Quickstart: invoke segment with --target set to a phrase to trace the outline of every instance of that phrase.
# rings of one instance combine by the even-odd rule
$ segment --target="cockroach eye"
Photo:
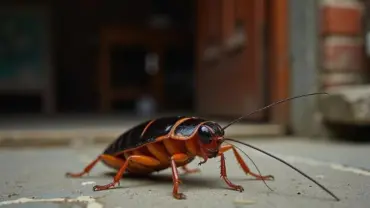
[[[209,129],[210,128],[204,127],[206,126],[201,126],[198,130],[198,132],[200,139],[203,144],[208,144],[212,142],[212,135]]]

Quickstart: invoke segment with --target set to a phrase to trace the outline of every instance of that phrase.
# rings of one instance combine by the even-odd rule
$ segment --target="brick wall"
[[[320,36],[321,46],[321,80],[322,86],[325,90],[329,87],[343,85],[351,85],[360,84],[366,82],[364,62],[364,48],[363,25],[364,3],[360,0],[320,0],[320,20],[321,32]]]

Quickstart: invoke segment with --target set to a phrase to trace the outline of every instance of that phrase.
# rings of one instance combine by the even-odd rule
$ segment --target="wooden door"
[[[265,93],[264,86],[265,84],[263,59],[264,55],[264,0],[202,0],[197,2],[197,40],[196,101],[197,111],[203,115],[210,115],[226,117],[236,117],[261,107],[265,104]],[[265,113],[258,113],[248,119],[258,120],[262,119]]]

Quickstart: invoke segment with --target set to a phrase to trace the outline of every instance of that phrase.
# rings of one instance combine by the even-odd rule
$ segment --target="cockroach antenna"
[[[303,172],[292,165],[281,159],[265,151],[251,145],[240,141],[229,138],[224,138],[224,141],[230,141],[244,145],[256,150],[265,154],[285,164],[298,172],[316,184],[324,190],[338,201],[340,201],[340,199],[330,191],[322,185],[312,178]]]
[[[340,199],[330,191],[322,185],[312,178],[303,172],[292,165],[281,159],[265,151],[246,143],[236,140],[229,138],[224,138],[224,141],[229,141],[241,144],[249,147],[265,154],[281,162],[300,173],[301,174],[316,184],[338,201],[340,201]],[[274,106],[281,103],[287,102],[287,101],[303,97],[311,96],[312,95],[327,94],[329,93],[321,92],[317,92],[319,93],[314,93],[301,95],[292,97],[275,102],[269,105],[262,108],[256,110],[244,116],[242,116],[232,121],[222,128],[224,130],[233,124],[240,121],[240,120],[253,114],[266,109]]]
[[[251,112],[251,113],[248,114],[240,117],[232,121],[222,128],[224,130],[233,124],[240,121],[244,118],[249,116],[260,111],[262,111],[269,108],[282,103],[295,99],[299,98],[304,97],[315,95],[324,94],[329,94],[324,92],[319,92],[317,93],[313,93],[301,95],[288,98],[275,102],[269,105]]]

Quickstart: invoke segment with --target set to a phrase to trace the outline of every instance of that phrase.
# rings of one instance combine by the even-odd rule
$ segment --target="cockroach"
[[[199,171],[199,168],[191,169],[186,166],[197,157],[203,159],[197,164],[200,165],[206,163],[208,159],[220,157],[220,176],[231,189],[242,192],[244,188],[231,182],[227,176],[224,152],[232,150],[237,161],[245,173],[250,175],[258,180],[262,180],[268,188],[264,180],[275,179],[273,175],[262,175],[253,161],[238,147],[227,142],[227,141],[234,142],[247,146],[263,153],[287,165],[301,174],[319,186],[338,201],[340,199],[319,183],[304,173],[285,161],[269,153],[251,145],[243,142],[225,137],[225,129],[244,118],[253,114],[289,100],[312,95],[325,94],[328,93],[319,92],[287,98],[273,103],[234,120],[222,127],[216,122],[198,117],[177,116],[169,117],[164,117],[145,121],[138,125],[123,133],[89,164],[79,173],[66,173],[66,176],[73,177],[79,177],[89,173],[94,166],[100,161],[107,166],[116,170],[117,172],[112,182],[105,185],[95,185],[93,188],[94,191],[106,190],[118,184],[124,173],[145,175],[172,167],[173,189],[172,194],[175,199],[186,199],[185,195],[179,192],[179,185],[181,182],[178,172],[178,168],[182,168],[185,173],[194,173]],[[259,174],[252,172],[236,149],[240,149],[252,162],[256,167]]]

